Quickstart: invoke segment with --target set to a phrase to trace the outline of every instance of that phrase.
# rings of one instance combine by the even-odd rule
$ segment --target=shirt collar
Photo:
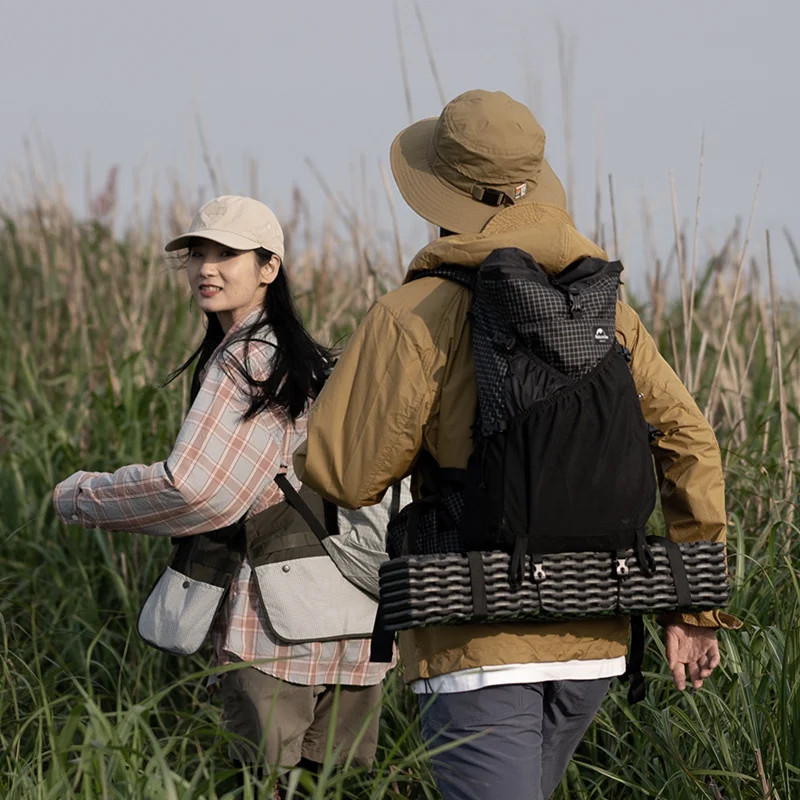
[[[263,306],[251,311],[232,325],[212,354],[207,363],[202,376],[204,378],[208,368],[213,362],[221,351],[233,336],[247,326],[255,322],[261,317],[264,312]]]

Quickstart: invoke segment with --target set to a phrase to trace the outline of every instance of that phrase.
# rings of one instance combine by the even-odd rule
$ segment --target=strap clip
[[[581,301],[579,288],[575,286],[570,286],[568,290],[569,307],[571,318],[582,318],[584,310]]]
[[[471,194],[472,198],[477,201],[487,205],[497,207],[505,205],[513,205],[514,202],[504,191],[476,184],[472,186]]]

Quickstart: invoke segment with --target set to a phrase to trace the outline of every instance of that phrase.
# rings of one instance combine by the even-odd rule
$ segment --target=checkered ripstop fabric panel
[[[430,554],[446,552],[459,553],[464,551],[464,544],[459,531],[464,511],[464,496],[460,491],[440,495],[436,504],[432,504],[423,510],[420,515],[415,544],[410,542],[410,549],[416,554]],[[407,506],[388,524],[387,543],[387,550],[392,558],[405,553],[404,540],[411,506]]]
[[[572,317],[567,293],[540,279],[509,278],[501,281],[488,281],[480,279],[480,271],[445,265],[419,275],[445,278],[473,289],[472,340],[479,396],[477,429],[485,436],[504,429],[507,417],[504,396],[509,360],[515,343],[520,342],[540,363],[541,369],[551,371],[548,389],[553,391],[563,386],[562,376],[571,382],[579,380],[596,366],[615,343],[615,306],[619,279],[617,273],[606,275],[583,287],[580,296],[582,315]],[[552,380],[552,370],[556,371],[556,380]]]
[[[580,293],[580,300],[583,312],[579,318],[571,316],[568,295],[553,286],[532,280],[512,279],[501,281],[479,281],[476,292],[486,299],[514,329],[524,345],[540,358],[575,381],[593,369],[613,345],[615,325],[615,308],[618,280],[617,275],[609,275],[598,280]]]
[[[512,348],[504,343],[519,342],[527,349],[540,369],[560,379],[548,380],[548,391],[555,391],[564,385],[562,377],[573,383],[594,369],[615,342],[615,308],[618,279],[615,274],[599,279],[581,292],[580,299],[583,311],[580,316],[572,316],[568,296],[550,283],[512,278],[501,281],[477,281],[473,309],[473,344],[479,388],[480,430],[483,436],[503,429],[507,418],[504,397],[506,378]]]
[[[478,409],[476,427],[483,434],[502,429],[505,416],[503,412],[503,389],[508,368],[507,353],[498,348],[494,342],[495,338],[507,339],[513,336],[513,331],[501,318],[491,303],[481,302],[480,294],[475,293],[470,317],[473,323],[472,342],[478,388]],[[420,274],[416,277],[438,277],[456,282],[474,291],[478,280],[479,270],[444,265]]]
[[[509,364],[509,353],[500,343],[514,341],[514,333],[507,321],[502,319],[497,309],[482,293],[476,292],[473,303],[473,317],[472,342],[478,388],[478,408],[476,428],[484,436],[504,428],[506,420],[504,393]]]

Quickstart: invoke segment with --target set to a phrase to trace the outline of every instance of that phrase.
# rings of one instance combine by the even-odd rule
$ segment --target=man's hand
[[[716,629],[700,627],[686,624],[672,624],[665,627],[665,639],[666,655],[669,667],[672,672],[675,687],[682,692],[686,687],[686,667],[693,687],[700,690],[704,681],[720,663],[720,654],[716,636]]]

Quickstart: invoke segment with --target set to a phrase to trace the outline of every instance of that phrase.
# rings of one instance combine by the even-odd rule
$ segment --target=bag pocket
[[[214,620],[227,592],[226,588],[193,579],[167,566],[150,592],[139,614],[137,628],[140,637],[149,644],[159,649],[178,655],[192,655],[198,651],[207,637]]]
[[[277,638],[286,643],[297,643],[355,638],[371,637],[377,610],[377,601],[345,578],[328,554],[273,562],[253,566],[263,607],[269,626]]]

